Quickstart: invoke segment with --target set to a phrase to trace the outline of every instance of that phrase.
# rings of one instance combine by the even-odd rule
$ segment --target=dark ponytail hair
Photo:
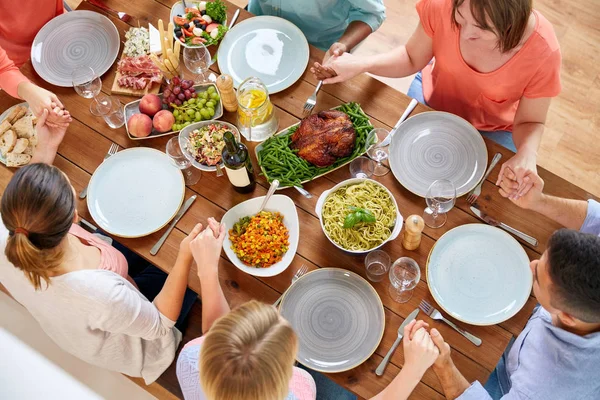
[[[61,264],[64,250],[61,244],[69,231],[75,215],[76,202],[72,187],[66,176],[57,168],[47,164],[37,163],[20,168],[13,176],[2,196],[0,210],[2,220],[9,233],[5,253],[9,261],[18,268],[22,270],[37,290],[41,288],[42,279],[49,285],[51,275]]]

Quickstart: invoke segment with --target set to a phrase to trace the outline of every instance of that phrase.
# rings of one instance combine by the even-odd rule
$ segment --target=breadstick
[[[173,52],[176,59],[179,60],[180,56],[181,43],[180,40],[176,40],[174,46]]]
[[[175,58],[173,50],[169,49],[167,49],[167,58],[175,68],[178,68],[179,66],[179,59]]]
[[[173,22],[169,22],[168,27],[167,37],[168,41],[168,45],[167,50],[171,49],[172,51],[173,47],[173,38],[174,26]]]
[[[158,21],[159,37],[160,37],[161,49],[162,54],[164,55],[166,54],[166,50],[164,41],[165,37],[164,25],[162,19],[159,19]]]

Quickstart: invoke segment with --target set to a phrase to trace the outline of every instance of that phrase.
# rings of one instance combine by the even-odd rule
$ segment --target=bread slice
[[[9,114],[6,119],[12,124],[13,124],[27,114],[28,110],[28,108],[20,105],[17,105]]]
[[[34,135],[29,138],[28,137],[29,143],[29,145],[33,147],[36,147],[38,143],[38,140],[37,135]]]
[[[29,138],[34,135],[35,131],[33,127],[32,116],[31,114],[27,114],[14,123],[13,122],[12,130],[16,133],[19,138]]]
[[[30,144],[30,145],[26,147],[22,154],[24,154],[28,155],[33,156],[33,155],[35,151],[35,146],[34,146]]]
[[[31,160],[31,156],[29,155],[24,154],[8,153],[6,157],[6,165],[9,167],[17,167],[28,164]]]
[[[15,146],[17,141],[17,137],[14,131],[10,130],[9,130],[4,133],[0,139],[0,151],[3,156],[6,156]]]
[[[11,129],[12,125],[10,123],[6,118],[1,124],[0,122],[0,135],[4,134],[4,133],[10,129]]]
[[[25,138],[21,138],[17,139],[16,143],[11,153],[20,154],[24,152],[25,150],[29,145],[29,140]]]

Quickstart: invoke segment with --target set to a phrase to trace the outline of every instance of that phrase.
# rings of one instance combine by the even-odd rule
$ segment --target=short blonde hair
[[[216,321],[205,336],[200,355],[200,379],[203,391],[210,400],[282,400],[287,396],[298,346],[297,337],[291,326],[277,311],[273,306],[253,300],[242,305]]]

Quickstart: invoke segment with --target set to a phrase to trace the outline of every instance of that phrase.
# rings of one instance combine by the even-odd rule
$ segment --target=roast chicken
[[[312,164],[318,167],[325,167],[331,165],[339,158],[350,156],[354,149],[356,134],[349,116],[341,111],[330,110],[321,112],[312,115],[302,120],[299,127],[291,137],[292,141],[290,147],[299,150],[297,155]]]

